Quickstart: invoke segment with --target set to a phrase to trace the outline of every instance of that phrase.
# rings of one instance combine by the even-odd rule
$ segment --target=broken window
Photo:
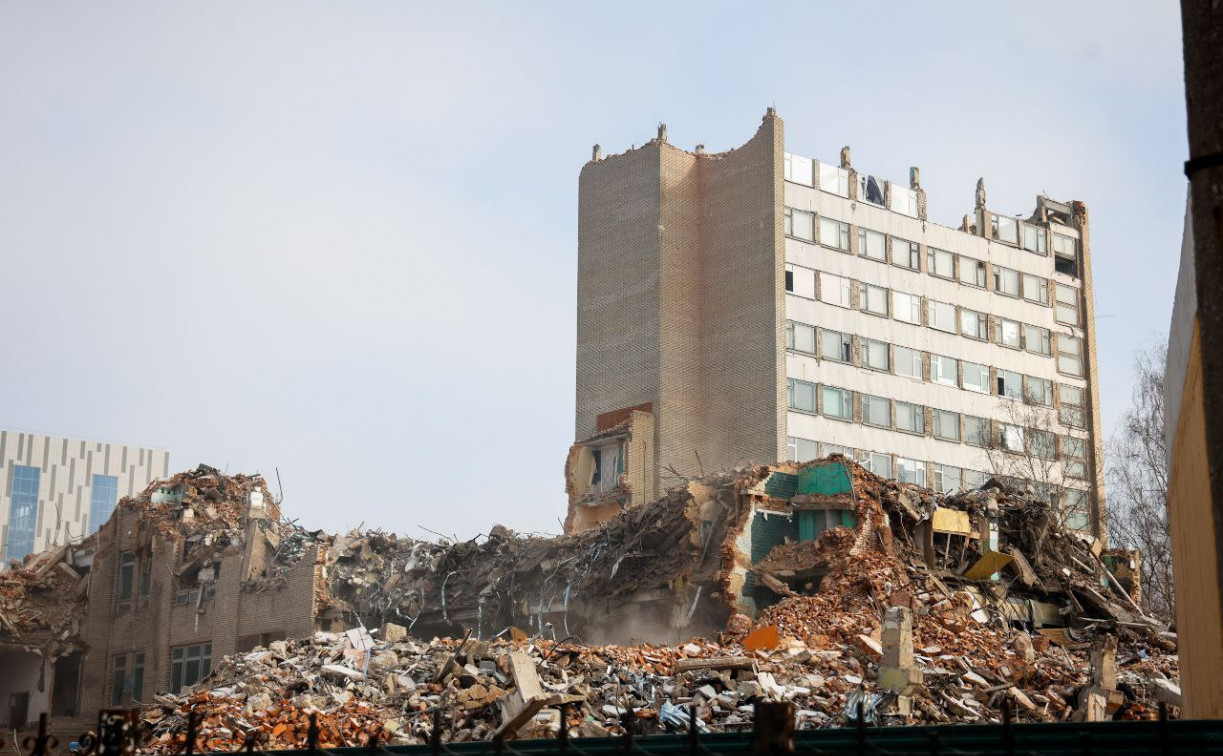
[[[171,677],[170,693],[180,693],[186,688],[195,684],[208,675],[211,669],[211,661],[212,647],[211,643],[177,647],[172,650]]]
[[[1065,274],[1078,278],[1077,252],[1077,240],[1071,237],[1060,234],[1053,233],[1053,244],[1055,271]]]
[[[815,384],[809,382],[793,379],[788,379],[788,406],[793,409],[811,412],[816,412]]]
[[[988,339],[988,321],[987,316],[983,313],[965,309],[960,309],[961,332],[964,336],[975,339],[984,340]]]
[[[995,290],[1000,294],[1018,298],[1020,295],[1020,274],[1016,270],[995,266],[994,271]]]
[[[785,180],[808,186],[813,186],[813,163],[812,159],[789,153],[784,153],[783,162],[783,174]]]
[[[1047,356],[1051,356],[1051,335],[1049,330],[1044,328],[1028,324],[1024,324],[1023,329],[1024,343],[1024,347],[1027,351]]]
[[[892,242],[892,261],[896,265],[914,270],[920,270],[920,257],[919,246],[917,243],[893,237]]]
[[[863,228],[859,228],[859,255],[865,257],[872,259],[886,262],[887,257],[886,250],[886,237],[883,233]]]
[[[821,333],[821,356],[825,359],[847,363],[852,362],[852,339],[850,335],[835,331],[823,329]]]
[[[820,216],[820,244],[844,252],[850,252],[850,244],[849,225],[825,216]]]
[[[1030,274],[1024,273],[1022,279],[1023,296],[1026,300],[1048,305],[1049,301],[1048,279]]]
[[[885,371],[889,370],[888,349],[888,344],[885,342],[863,338],[862,341],[862,366],[877,370]]]
[[[1031,252],[1042,255],[1047,255],[1047,237],[1044,229],[1040,227],[1025,223],[1022,223],[1022,230],[1023,248]]]
[[[933,464],[933,488],[944,493],[950,493],[963,489],[963,477],[961,468],[949,465]]]
[[[1019,241],[1018,234],[1018,221],[1010,217],[991,214],[991,234],[993,239],[1002,242],[1014,245],[1018,245]]]
[[[883,316],[887,316],[888,312],[888,291],[886,288],[870,284],[862,283],[862,308],[864,311]]]
[[[792,270],[788,264],[785,271],[785,289],[788,293],[793,291],[793,274]]]
[[[1021,349],[1021,330],[1018,322],[1001,318],[998,318],[997,325],[997,343],[1003,346],[1016,349]]]
[[[907,433],[924,434],[924,406],[896,401],[896,428]]]
[[[820,190],[847,198],[849,197],[849,171],[836,165],[819,163],[819,174]]]
[[[852,392],[831,386],[822,386],[823,416],[844,420],[853,420]]]
[[[964,361],[961,363],[962,369],[962,387],[966,390],[982,393],[990,393],[989,380],[989,367],[981,364]]]
[[[999,423],[999,441],[1002,449],[1014,452],[1024,452],[1026,448],[1025,439],[1025,429],[1020,426],[1004,423]]]
[[[623,441],[615,441],[600,446],[592,450],[594,465],[589,486],[589,490],[600,492],[609,491],[620,485],[620,477],[624,472],[625,457]]]
[[[962,283],[980,288],[986,288],[987,284],[987,267],[985,262],[964,255],[960,255],[960,279]]]
[[[954,386],[958,386],[958,361],[953,358],[941,355],[931,354],[931,381],[945,385]]]
[[[119,562],[118,583],[116,610],[121,613],[131,609],[135,586],[135,576],[136,560],[134,552],[120,552]]]
[[[933,248],[928,248],[927,264],[928,272],[932,275],[943,278],[955,280],[955,255],[949,252]]]
[[[922,325],[921,309],[921,297],[897,291],[892,291],[892,299],[893,317],[899,321]]]
[[[1055,296],[1056,300],[1055,313],[1057,322],[1075,326],[1080,326],[1078,289],[1056,282],[1055,289]]]
[[[862,409],[863,423],[881,427],[891,427],[891,401],[886,398],[863,394],[862,399]]]
[[[885,207],[886,185],[885,181],[876,177],[864,174],[859,174],[858,179],[858,199],[881,207]]]
[[[815,327],[813,326],[793,321],[787,321],[786,332],[786,345],[788,349],[808,353],[815,353]]]
[[[964,428],[965,442],[972,445],[986,447],[990,445],[991,432],[990,431],[990,421],[986,418],[964,415]]]
[[[1086,443],[1084,439],[1067,436],[1062,437],[1062,448],[1063,470],[1066,477],[1081,479],[1087,479],[1086,460]]]
[[[112,672],[111,705],[115,707],[126,706],[131,703],[139,702],[143,696],[143,679],[145,656],[143,652],[116,655],[113,659]]]
[[[822,456],[826,457],[833,454],[840,454],[849,458],[854,458],[854,451],[852,448],[840,445],[828,443],[823,443],[822,446],[823,452]]]
[[[1048,431],[1037,429],[1029,429],[1032,456],[1042,459],[1051,460],[1056,458],[1056,434]]]
[[[786,264],[786,290],[798,296],[815,299],[815,270],[791,264]]]
[[[931,300],[929,303],[930,327],[934,329],[954,334],[957,332],[956,321],[956,310],[954,305]]]
[[[1065,374],[1080,377],[1084,374],[1081,355],[1081,341],[1076,337],[1065,334],[1058,334],[1057,342],[1058,346],[1058,370]]]
[[[851,279],[820,271],[820,293],[821,301],[838,307],[852,308]]]
[[[806,241],[814,241],[814,214],[786,206],[784,213],[784,227],[786,235]]]
[[[933,435],[937,438],[955,442],[959,442],[961,438],[960,417],[959,413],[935,409],[933,413]]]
[[[788,437],[788,451],[789,459],[799,463],[813,460],[819,458],[818,444],[811,440],[793,437]]]
[[[1084,392],[1082,388],[1064,384],[1059,384],[1058,390],[1060,407],[1059,416],[1062,423],[1068,426],[1081,428],[1085,426],[1085,411]]]
[[[873,452],[866,453],[865,467],[873,473],[883,478],[892,478],[892,460],[890,455]]]
[[[1022,375],[1016,372],[1004,370],[999,367],[997,374],[996,394],[1010,399],[1022,399]]]
[[[1046,406],[1052,406],[1053,402],[1053,386],[1052,381],[1034,376],[1024,376],[1024,398],[1028,403]]]
[[[916,379],[923,380],[922,360],[921,351],[897,346],[894,348],[895,370],[896,374]]]
[[[897,474],[896,478],[899,482],[912,483],[924,486],[926,482],[926,467],[924,463],[914,460],[901,457],[897,457],[896,462]]]
[[[984,485],[987,481],[989,476],[984,472],[965,469],[963,475],[963,482],[965,489],[977,489]]]

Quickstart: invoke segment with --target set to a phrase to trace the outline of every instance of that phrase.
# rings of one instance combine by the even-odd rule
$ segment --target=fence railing
[[[1025,756],[1160,754],[1223,754],[1223,720],[1169,720],[1162,704],[1158,721],[1013,724],[1009,708],[1003,708],[1002,724],[871,727],[861,708],[852,726],[814,730],[795,730],[795,707],[790,703],[761,703],[756,705],[751,731],[736,733],[702,733],[692,706],[681,734],[641,736],[635,733],[636,713],[630,710],[622,716],[625,734],[617,737],[570,738],[568,726],[561,726],[555,738],[520,740],[497,738],[488,741],[442,742],[442,710],[434,711],[430,742],[421,745],[391,746],[380,743],[377,737],[369,737],[361,747],[320,748],[317,715],[311,714],[304,749],[265,749],[258,730],[247,732],[241,753],[277,756],[458,756],[617,756],[624,753],[651,756],[758,756],[764,754],[806,756],[902,756],[924,754],[967,756],[982,754]],[[109,709],[99,712],[98,727],[63,745],[50,733],[47,715],[40,716],[38,733],[23,740],[17,756],[133,756],[141,751],[141,738],[146,735],[136,709]],[[189,714],[185,735],[168,753],[184,756],[212,756],[196,748],[198,721],[193,711]],[[153,751],[167,754],[166,745],[157,743]],[[567,722],[567,705],[562,711],[562,722]]]

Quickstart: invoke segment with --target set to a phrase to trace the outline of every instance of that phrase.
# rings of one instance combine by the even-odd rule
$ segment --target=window
[[[1053,244],[1055,271],[1065,274],[1078,278],[1077,253],[1077,240],[1071,237],[1053,233]]]
[[[1004,423],[1000,423],[999,428],[999,439],[1001,447],[1005,450],[1015,452],[1024,452],[1026,448],[1025,441],[1025,429],[1020,426]]]
[[[1018,230],[1018,223],[1016,219],[1004,216],[993,214],[991,216],[991,229],[992,239],[1014,245],[1019,245]]]
[[[1024,347],[1027,351],[1047,356],[1051,356],[1051,339],[1049,330],[1033,325],[1023,324],[1023,337]]]
[[[1044,228],[1024,223],[1022,226],[1023,248],[1031,252],[1042,255],[1047,255],[1047,239]]]
[[[824,457],[834,454],[839,454],[852,459],[854,456],[854,452],[852,448],[835,444],[826,443],[822,444]]]
[[[954,334],[957,332],[956,321],[956,310],[954,305],[941,302],[929,301],[930,328]]]
[[[786,345],[788,349],[808,353],[815,353],[815,327],[813,326],[793,321],[787,321],[786,330]]]
[[[914,270],[920,270],[920,251],[917,243],[893,237],[892,242],[892,261],[896,265]]]
[[[143,607],[148,605],[151,591],[151,582],[152,560],[151,556],[146,554],[143,558],[139,560],[140,564],[139,577],[139,606]]]
[[[835,165],[819,163],[819,181],[821,190],[844,197],[849,198],[849,174],[848,170]]]
[[[931,354],[931,369],[930,380],[933,382],[951,386],[958,386],[958,369],[957,360],[946,356]]]
[[[1024,398],[1028,403],[1046,406],[1052,406],[1053,402],[1053,386],[1052,381],[1032,376],[1024,376]]]
[[[888,315],[888,291],[886,288],[864,283],[862,285],[862,309],[867,312],[884,316]]]
[[[961,468],[947,465],[937,464],[933,464],[933,488],[944,493],[950,493],[963,489],[963,477]]]
[[[891,403],[889,399],[863,394],[862,399],[862,420],[865,424],[883,427],[891,427]]]
[[[850,279],[824,272],[820,272],[820,298],[823,302],[837,306],[848,308],[852,308],[851,283]]]
[[[1059,384],[1058,388],[1060,403],[1060,409],[1059,416],[1062,423],[1068,426],[1081,428],[1085,427],[1084,398],[1084,389],[1077,387],[1063,384]]]
[[[1056,300],[1055,313],[1057,322],[1076,326],[1080,325],[1078,297],[1078,290],[1073,287],[1055,283],[1055,296]]]
[[[983,313],[965,309],[960,309],[961,332],[964,336],[975,339],[984,340],[988,340],[988,323],[987,316]]]
[[[1059,334],[1057,339],[1058,349],[1058,371],[1073,376],[1082,377],[1083,373],[1081,354],[1081,342],[1078,338],[1064,334]]]
[[[924,406],[896,401],[896,429],[903,431],[916,434],[924,434]]]
[[[989,477],[985,472],[969,470],[964,470],[964,486],[966,490],[971,490],[979,488],[985,485]]]
[[[859,255],[865,257],[881,261],[886,261],[887,257],[886,252],[886,237],[883,233],[863,228],[859,228]]]
[[[1031,442],[1031,453],[1037,458],[1049,460],[1055,459],[1056,455],[1056,435],[1048,431],[1037,429],[1029,429],[1029,433]]]
[[[805,462],[819,458],[818,445],[815,441],[793,437],[788,437],[788,458],[796,462]]]
[[[964,437],[965,443],[977,446],[986,447],[990,445],[991,434],[990,431],[990,421],[987,419],[968,415],[964,415]]]
[[[960,417],[959,413],[935,409],[933,413],[933,435],[937,438],[957,442],[961,441]]]
[[[997,343],[1008,348],[1021,349],[1021,330],[1018,322],[1001,318],[997,319]]]
[[[922,325],[921,309],[921,300],[919,296],[893,291],[892,296],[893,317],[899,321]]]
[[[902,186],[893,183],[889,197],[890,209],[896,212],[913,217],[918,217],[918,199],[916,190],[903,188]]]
[[[135,588],[135,573],[136,561],[134,553],[125,551],[120,553],[119,560],[118,583],[116,606],[117,612],[124,612],[130,610]]]
[[[961,283],[981,288],[986,288],[987,284],[987,269],[986,262],[960,255],[960,269]]]
[[[186,688],[195,684],[207,676],[211,669],[211,643],[178,647],[172,649],[171,680],[170,693],[180,693]]]
[[[1020,277],[1018,271],[995,266],[994,271],[995,289],[998,293],[1016,298],[1020,296]]]
[[[784,152],[783,165],[783,173],[785,180],[808,186],[813,186],[813,161],[809,158]]]
[[[820,222],[820,243],[825,246],[845,252],[850,252],[849,225],[821,215]]]
[[[886,371],[890,368],[888,356],[888,343],[864,338],[862,340],[862,358],[863,366],[872,369]]]
[[[809,268],[788,264],[786,264],[786,290],[798,296],[815,299],[815,271]]]
[[[144,652],[139,652],[117,655],[113,658],[112,669],[112,680],[111,705],[116,707],[125,706],[130,703],[141,701],[143,694]]]
[[[1041,277],[1024,273],[1022,279],[1023,297],[1028,300],[1046,305],[1049,304],[1049,295],[1048,280]]]
[[[10,510],[5,560],[22,560],[33,551],[38,519],[40,475],[40,467],[13,465]]]
[[[788,379],[788,408],[811,412],[816,412],[815,392],[816,388],[815,384],[795,379]]]
[[[866,454],[865,467],[877,476],[884,478],[892,478],[892,461],[890,455],[883,454],[872,452]]]
[[[845,420],[853,420],[852,395],[851,391],[829,386],[822,386],[823,414],[827,417]]]
[[[1090,517],[1088,509],[1088,498],[1087,491],[1073,488],[1064,488],[1062,498],[1062,507],[1067,527],[1078,530],[1086,530],[1090,524]]]
[[[923,380],[922,357],[920,351],[898,346],[894,347],[895,370],[896,374],[916,379]]]
[[[955,256],[951,253],[946,251],[933,248],[928,248],[927,263],[927,267],[930,274],[938,277],[955,280]]]
[[[1011,399],[1022,399],[1022,376],[1016,372],[1004,370],[1000,368],[996,372],[997,378],[996,394]]]
[[[92,475],[91,498],[88,528],[88,535],[96,532],[109,518],[117,504],[118,496],[118,476]]]
[[[962,364],[962,387],[966,390],[982,393],[990,393],[989,380],[989,368],[985,365],[963,361]]]
[[[913,483],[924,486],[926,482],[926,469],[924,463],[901,457],[896,457],[897,477],[898,482]]]
[[[852,339],[850,335],[831,330],[823,329],[821,337],[821,356],[825,359],[847,363],[852,362]]]
[[[786,235],[807,241],[814,241],[814,217],[812,213],[786,207],[784,211],[784,227]]]
[[[865,174],[858,174],[858,191],[857,198],[861,201],[868,202],[882,207],[885,206],[885,190],[886,182],[876,177]]]
[[[1086,444],[1084,439],[1067,436],[1063,436],[1062,441],[1063,470],[1066,477],[1081,479],[1086,479]]]

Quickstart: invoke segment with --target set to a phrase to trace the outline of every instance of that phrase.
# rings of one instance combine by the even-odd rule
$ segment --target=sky
[[[769,105],[785,120],[787,150],[831,162],[848,143],[858,170],[899,181],[920,165],[931,221],[954,226],[972,208],[976,180],[984,176],[991,209],[1030,214],[1037,194],[1086,202],[1091,214],[1102,416],[1107,433],[1130,402],[1133,351],[1166,335],[1184,216],[1186,143],[1179,12],[1175,0],[1056,3],[404,2],[65,2],[0,2],[0,309],[5,324],[0,361],[0,426],[167,448],[173,469],[212,466],[280,478],[286,513],[312,529],[376,526],[421,538],[433,531],[467,539],[500,522],[522,532],[558,532],[565,509],[563,463],[573,437],[578,173],[596,142],[609,154],[646,142],[665,121],[672,144],[722,151],[750,139]]]

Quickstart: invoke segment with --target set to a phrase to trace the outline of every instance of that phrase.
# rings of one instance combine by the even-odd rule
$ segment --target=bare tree
[[[1140,350],[1134,356],[1135,381],[1131,407],[1124,413],[1107,446],[1106,473],[1110,488],[1108,519],[1113,546],[1139,550],[1143,609],[1170,622],[1174,617],[1173,569],[1167,507],[1168,482],[1163,395],[1167,346],[1164,341]]]

